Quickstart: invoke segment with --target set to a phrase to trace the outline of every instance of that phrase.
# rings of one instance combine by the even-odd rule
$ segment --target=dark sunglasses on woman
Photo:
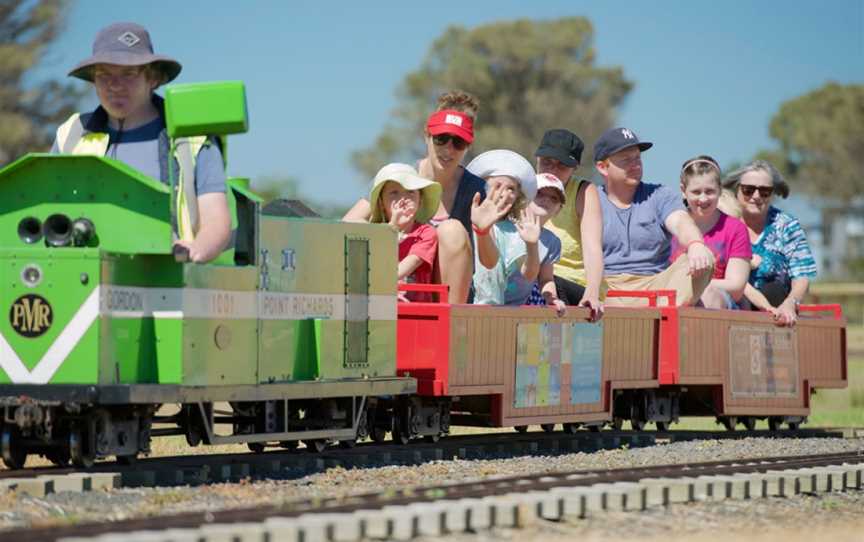
[[[762,198],[766,199],[773,194],[774,187],[770,186],[760,186],[740,184],[739,187],[742,193],[746,197],[751,197],[757,189]]]
[[[450,134],[441,134],[432,136],[433,141],[436,146],[445,146],[448,142],[452,142],[454,148],[459,151],[463,150],[468,147],[468,142],[461,138],[457,136]]]

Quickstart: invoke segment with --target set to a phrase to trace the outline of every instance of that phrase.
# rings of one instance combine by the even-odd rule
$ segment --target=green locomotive
[[[0,303],[8,317],[0,319],[0,451],[7,467],[21,468],[28,454],[41,454],[58,464],[90,465],[95,459],[113,455],[127,461],[148,450],[153,436],[183,434],[190,444],[246,443],[255,451],[272,442],[292,447],[301,440],[316,450],[336,440],[348,444],[371,433],[378,440],[392,428],[386,411],[397,397],[415,392],[415,380],[396,376],[396,245],[393,232],[382,225],[349,224],[315,218],[298,202],[279,201],[264,205],[243,179],[229,179],[228,196],[233,216],[233,246],[210,265],[184,264],[173,251],[175,190],[108,157],[30,154],[0,170]],[[165,91],[169,137],[205,134],[223,136],[247,131],[245,91],[241,82],[169,86]],[[165,415],[161,405],[179,405],[175,413]]]

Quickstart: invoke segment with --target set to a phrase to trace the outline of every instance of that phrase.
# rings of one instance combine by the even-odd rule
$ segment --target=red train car
[[[671,292],[615,293],[649,298],[650,306],[642,308],[608,308],[602,322],[590,323],[588,309],[570,307],[565,317],[559,318],[547,307],[510,307],[429,303],[400,303],[398,309],[397,369],[400,375],[416,378],[419,387],[402,427],[394,431],[404,440],[418,436],[436,438],[455,425],[520,428],[536,424],[551,430],[557,423],[572,431],[581,425],[597,429],[608,423],[618,428],[627,419],[638,430],[653,421],[661,430],[682,416],[715,416],[732,429],[738,422],[747,427],[766,417],[774,428],[785,422],[795,428],[810,412],[809,398],[814,389],[846,387],[846,322],[837,306],[805,306],[798,324],[794,328],[777,327],[766,314],[658,306],[656,301]],[[410,285],[401,288],[419,290],[443,293],[443,286]]]

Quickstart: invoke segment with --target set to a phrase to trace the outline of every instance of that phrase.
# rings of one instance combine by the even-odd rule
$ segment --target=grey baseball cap
[[[92,67],[97,64],[109,64],[125,66],[141,66],[154,63],[162,70],[166,77],[166,82],[173,80],[178,76],[182,68],[181,64],[174,59],[164,55],[154,54],[151,38],[148,32],[143,26],[129,22],[112,23],[98,32],[93,43],[92,56],[79,63],[67,75],[92,82]]]

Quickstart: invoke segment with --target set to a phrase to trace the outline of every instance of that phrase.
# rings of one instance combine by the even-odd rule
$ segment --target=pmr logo
[[[25,337],[32,338],[37,337],[43,334],[51,327],[53,320],[53,314],[52,307],[46,299],[36,294],[27,294],[18,298],[12,305],[9,314],[10,323],[13,329],[19,334]]]

